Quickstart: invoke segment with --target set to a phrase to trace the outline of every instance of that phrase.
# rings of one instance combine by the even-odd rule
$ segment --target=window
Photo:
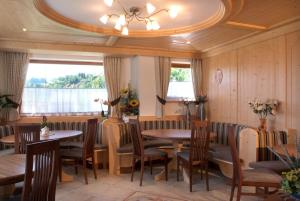
[[[21,112],[25,115],[42,115],[46,114],[51,115],[64,115],[68,114],[72,115],[77,114],[91,114],[100,112],[102,110],[100,103],[93,100],[98,99],[107,100],[107,92],[105,86],[104,73],[104,69],[101,63],[81,62],[55,61],[31,61],[28,68],[22,102]],[[102,109],[107,110],[107,107]]]
[[[178,99],[185,98],[194,99],[194,95],[192,79],[191,74],[191,69],[188,64],[178,65],[179,67],[175,66],[177,65],[173,63],[172,65],[170,79],[167,96],[170,99]],[[181,66],[185,66],[184,67],[180,67]]]

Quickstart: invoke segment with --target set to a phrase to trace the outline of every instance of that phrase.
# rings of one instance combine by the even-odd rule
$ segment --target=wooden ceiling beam
[[[103,53],[106,55],[135,56],[133,55],[148,56],[163,56],[175,58],[200,58],[202,54],[198,51],[176,51],[166,50],[155,48],[150,48],[124,47],[115,47],[103,46],[87,44],[75,44],[55,43],[32,41],[22,41],[6,39],[0,39],[0,49],[16,50],[23,51],[40,50],[63,51],[86,52],[94,52]]]
[[[253,24],[241,23],[242,22],[228,21],[224,24],[234,26],[240,28],[246,29],[259,30],[265,30],[268,28],[265,26],[261,26]]]
[[[105,44],[107,46],[114,46],[117,42],[119,39],[119,37],[115,36],[110,36],[107,40]]]

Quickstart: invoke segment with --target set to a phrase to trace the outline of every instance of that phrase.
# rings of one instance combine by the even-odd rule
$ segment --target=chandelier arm
[[[147,18],[146,17],[142,17],[138,15],[134,15],[135,17],[138,21],[142,21],[146,22],[147,20],[146,21]]]
[[[117,0],[117,2],[121,7],[122,9],[125,13],[126,14],[128,15],[130,13],[128,12],[127,11],[123,5],[119,0]]]
[[[167,12],[169,12],[169,9],[163,9],[159,10],[153,13],[146,18],[148,18],[152,17],[164,11]]]

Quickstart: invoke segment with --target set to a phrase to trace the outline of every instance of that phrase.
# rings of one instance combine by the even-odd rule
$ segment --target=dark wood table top
[[[74,138],[79,136],[82,135],[82,131],[74,130],[55,130],[50,132],[54,133],[53,135],[45,136],[40,136],[40,140],[42,141],[47,140],[62,140],[70,138]],[[5,144],[14,144],[15,142],[15,136],[13,135],[9,135],[9,136],[3,137],[0,139],[0,143],[1,142]]]
[[[183,129],[156,129],[152,130],[146,130],[142,131],[142,135],[149,137],[159,138],[166,139],[183,140],[187,140],[191,138],[191,130]]]
[[[16,183],[20,182],[24,180],[25,171],[26,159],[26,155],[24,154],[12,154],[10,155],[1,156],[0,159],[0,186],[3,185],[7,185]]]
[[[142,131],[142,135],[149,137],[159,138],[163,139],[178,140],[187,140],[191,139],[191,130],[187,129],[155,129],[151,130],[146,130]],[[215,133],[211,132],[210,134],[210,138],[213,139],[216,137]]]

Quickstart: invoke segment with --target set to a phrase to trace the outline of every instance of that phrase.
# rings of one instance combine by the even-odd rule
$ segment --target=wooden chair
[[[55,201],[55,197],[57,178],[58,171],[59,165],[59,142],[54,140],[50,140],[52,141],[39,142],[27,145],[26,165],[24,185],[22,195],[22,201]]]
[[[34,124],[29,125],[19,125],[14,127],[15,139],[15,153],[18,154],[25,154],[26,152],[26,145],[34,142],[38,142],[40,139],[40,125],[36,124]]]
[[[88,122],[88,126],[86,135],[84,139],[83,147],[82,148],[62,149],[61,150],[61,159],[73,159],[75,162],[75,169],[76,175],[78,172],[78,166],[80,163],[81,160],[82,162],[85,179],[85,183],[88,184],[87,172],[86,167],[87,159],[92,159],[92,163],[94,174],[95,179],[97,179],[96,165],[95,162],[94,151],[95,143],[96,131],[98,119],[94,118],[96,119],[89,119]],[[61,169],[60,167],[60,179],[61,177]]]
[[[146,158],[150,163],[151,175],[152,173],[152,160],[157,159],[162,159],[164,160],[165,170],[165,176],[166,182],[168,179],[168,155],[167,153],[155,148],[148,148],[144,149],[144,144],[141,132],[139,121],[136,119],[130,119],[128,125],[129,123],[129,127],[132,139],[133,147],[132,169],[131,176],[131,181],[133,181],[133,178],[135,169],[135,165],[138,159],[139,161],[140,159],[141,165],[140,186],[142,186],[143,177],[144,171],[144,164]]]
[[[264,168],[252,169],[242,170],[236,144],[237,143],[236,138],[234,135],[234,132],[233,127],[228,127],[228,138],[231,151],[232,158],[233,164],[233,175],[231,192],[230,201],[232,201],[233,200],[234,192],[236,185],[238,188],[237,197],[236,201],[240,201],[241,195],[259,195],[256,193],[243,193],[242,191],[242,187],[245,186],[250,186],[258,188],[259,187],[264,187],[265,191],[265,194],[268,193],[268,189],[269,187],[278,188],[280,187],[281,180],[282,180],[281,176],[270,170]]]
[[[208,121],[192,120],[191,123],[192,133],[191,137],[190,150],[188,151],[178,152],[177,155],[177,181],[179,181],[179,171],[180,165],[184,166],[184,167],[188,168],[190,183],[190,192],[192,192],[192,188],[193,168],[195,166],[200,166],[201,170],[201,180],[202,178],[202,169],[205,169],[206,179],[206,187],[207,191],[209,191],[208,170],[208,154],[210,138],[210,134],[208,125]]]

